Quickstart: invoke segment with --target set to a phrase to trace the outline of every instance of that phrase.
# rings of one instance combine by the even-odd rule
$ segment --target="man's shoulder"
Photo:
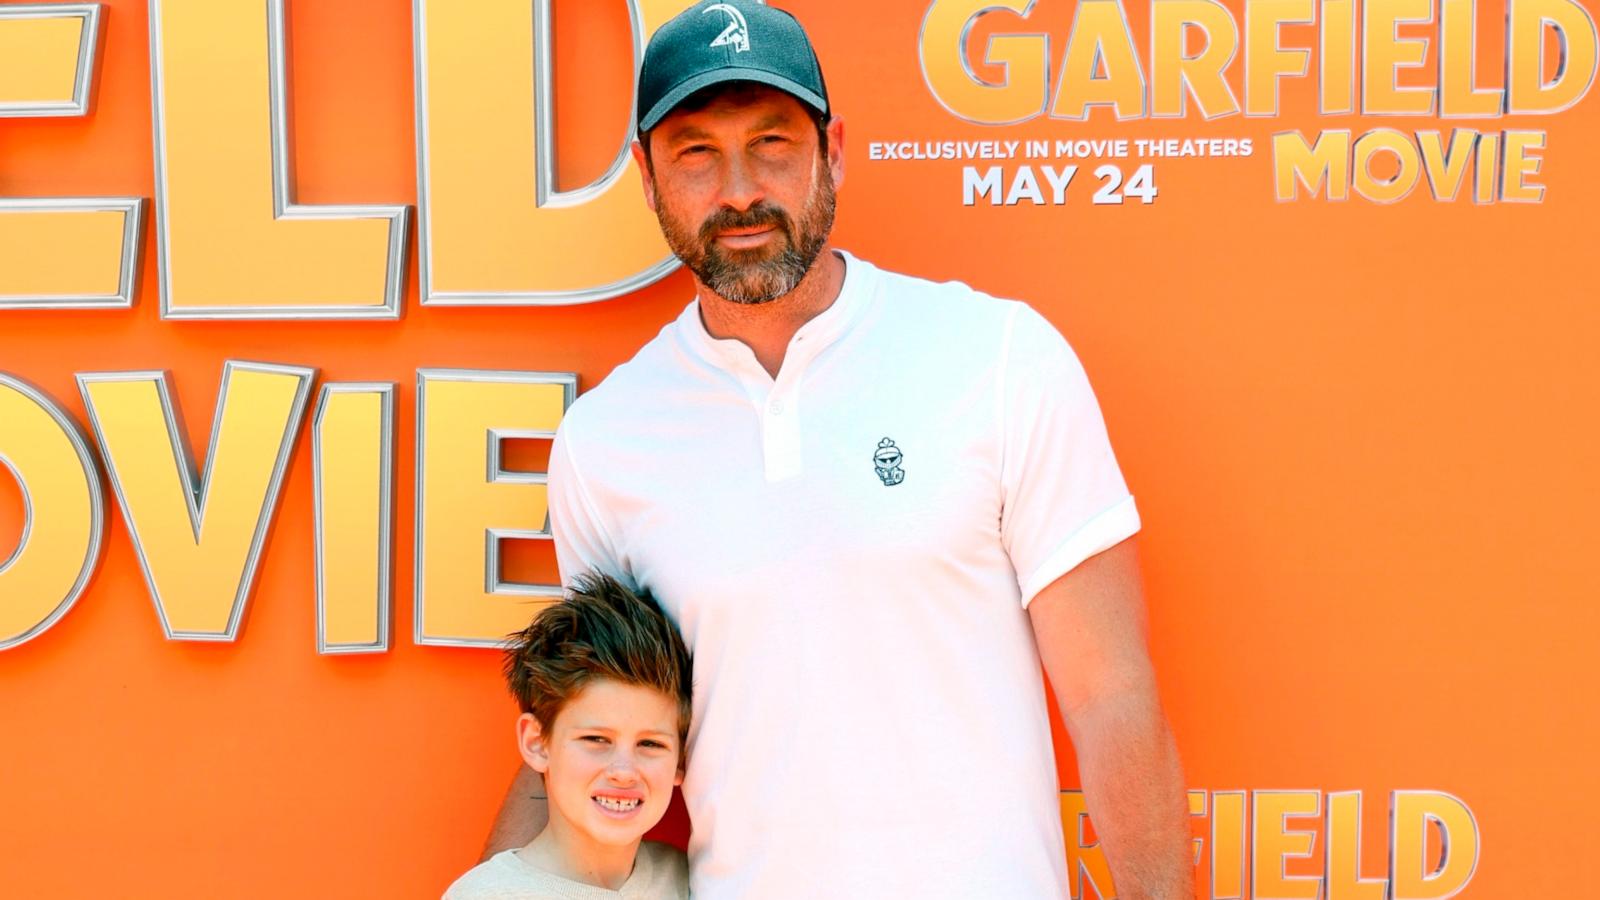
[[[676,321],[669,323],[628,360],[619,365],[592,387],[583,390],[565,414],[560,427],[569,441],[576,435],[626,424],[636,419],[640,411],[657,406],[657,398],[664,392],[671,391],[685,369],[684,350],[675,333]]]
[[[870,266],[876,277],[881,295],[891,303],[915,303],[926,309],[929,304],[970,316],[1004,317],[1019,305],[1019,301],[996,297],[958,280],[937,281],[929,278],[874,266]]]
[[[900,302],[919,303],[925,311],[932,305],[957,320],[986,320],[1025,331],[1057,331],[1049,321],[1032,303],[1039,298],[1012,298],[996,296],[957,280],[938,281],[876,267],[876,272],[890,297]]]
[[[884,269],[874,269],[882,314],[877,317],[879,338],[890,341],[903,353],[937,353],[946,364],[957,365],[964,361],[976,366],[989,366],[1007,354],[1014,332],[1034,330],[1038,325],[1054,330],[1026,301],[995,296],[958,280],[938,281]]]

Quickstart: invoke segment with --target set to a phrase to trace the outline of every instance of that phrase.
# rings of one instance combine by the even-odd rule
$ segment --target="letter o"
[[[25,510],[22,539],[13,554],[0,561],[0,650],[10,649],[41,634],[57,622],[84,591],[99,561],[103,545],[105,502],[103,485],[84,438],[71,418],[44,393],[12,375],[0,374],[0,465],[10,470],[22,488]]]
[[[1418,149],[1407,136],[1396,130],[1384,128],[1373,130],[1356,141],[1354,150],[1353,183],[1357,192],[1367,199],[1379,203],[1394,203],[1409,195],[1417,183],[1420,173],[1420,158]],[[1392,153],[1398,161],[1399,169],[1391,179],[1377,179],[1371,173],[1370,168],[1373,157],[1384,151]]]

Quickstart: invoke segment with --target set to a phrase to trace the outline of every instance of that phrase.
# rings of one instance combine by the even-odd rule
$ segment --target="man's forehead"
[[[730,125],[755,130],[787,125],[796,125],[810,120],[806,107],[790,94],[761,84],[743,83],[717,92],[713,96],[698,101],[692,96],[660,121],[654,130],[669,140],[687,134]]]

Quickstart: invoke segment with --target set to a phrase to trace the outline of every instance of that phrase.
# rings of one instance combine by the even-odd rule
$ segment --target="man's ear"
[[[631,152],[639,170],[646,203],[648,207],[653,213],[656,209],[656,203],[655,186],[651,171],[651,163],[644,151],[644,147],[638,139],[631,144]],[[648,133],[644,139],[649,140]]]
[[[516,732],[518,748],[525,763],[536,772],[543,774],[549,770],[549,753],[544,734],[539,722],[532,714],[524,713],[516,720]]]
[[[844,184],[845,168],[845,131],[843,118],[839,116],[832,116],[825,127],[828,139],[828,165],[836,189]]]

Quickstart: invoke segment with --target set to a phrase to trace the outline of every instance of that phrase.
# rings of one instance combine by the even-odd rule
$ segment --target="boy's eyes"
[[[579,737],[580,741],[588,742],[602,745],[611,744],[611,739],[603,735],[594,734],[596,735],[584,735]],[[669,749],[667,744],[661,741],[650,739],[646,739],[639,742],[639,746],[655,749]]]

